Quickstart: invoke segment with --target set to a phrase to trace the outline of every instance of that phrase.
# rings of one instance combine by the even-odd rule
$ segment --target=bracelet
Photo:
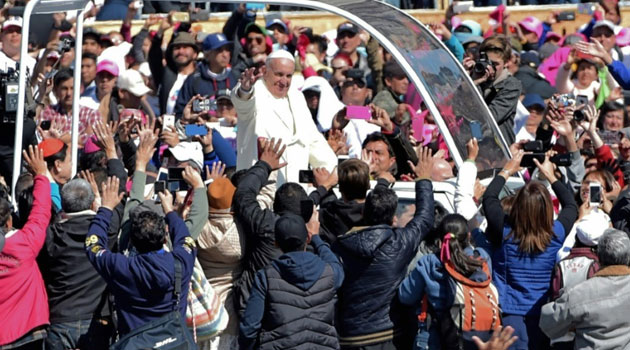
[[[499,174],[504,173],[509,177],[511,176],[510,172],[507,170],[504,169],[500,171]]]

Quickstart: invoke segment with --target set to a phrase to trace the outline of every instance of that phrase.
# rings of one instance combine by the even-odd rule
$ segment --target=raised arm
[[[30,145],[27,151],[23,151],[23,157],[27,164],[30,172],[34,175],[33,204],[32,209],[24,226],[21,231],[29,245],[33,257],[37,256],[44,244],[46,237],[46,230],[50,222],[52,201],[51,200],[51,187],[50,182],[46,175],[47,171],[46,163],[44,160],[43,151],[36,146]]]

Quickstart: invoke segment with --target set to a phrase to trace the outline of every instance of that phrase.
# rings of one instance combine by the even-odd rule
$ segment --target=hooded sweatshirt
[[[213,97],[218,90],[227,89],[231,89],[237,84],[237,79],[230,68],[226,68],[223,72],[217,74],[210,71],[208,63],[204,61],[198,65],[194,73],[189,76],[185,81],[178,95],[174,111],[177,118],[181,118],[186,104],[197,94],[208,97]]]

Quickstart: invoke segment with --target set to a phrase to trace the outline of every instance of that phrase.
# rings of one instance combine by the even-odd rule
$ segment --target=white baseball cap
[[[5,20],[2,24],[2,30],[4,30],[12,26],[16,26],[22,28],[23,24],[22,26],[23,21],[21,17],[13,16]]]
[[[588,246],[597,246],[598,242],[604,231],[610,227],[610,219],[608,215],[602,211],[595,209],[576,223],[576,237],[579,241]]]
[[[182,162],[192,161],[199,169],[199,170],[203,171],[204,158],[202,146],[199,142],[180,142],[174,147],[170,147],[169,150],[174,157],[177,161]]]
[[[126,90],[130,92],[135,96],[140,97],[150,92],[151,90],[145,84],[141,73],[136,70],[129,69],[120,73],[118,77],[117,85],[119,89]]]

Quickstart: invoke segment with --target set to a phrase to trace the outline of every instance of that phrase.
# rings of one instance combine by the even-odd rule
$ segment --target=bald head
[[[434,160],[432,172],[431,176],[433,181],[444,181],[453,177],[454,177],[451,166],[447,161],[442,158],[436,158]]]
[[[292,59],[285,57],[272,57],[273,53],[267,60],[263,77],[266,86],[273,96],[277,98],[283,98],[287,96],[295,68],[295,64]]]

